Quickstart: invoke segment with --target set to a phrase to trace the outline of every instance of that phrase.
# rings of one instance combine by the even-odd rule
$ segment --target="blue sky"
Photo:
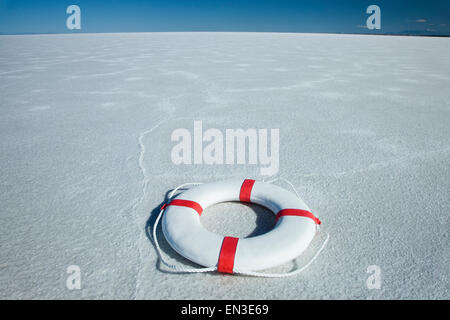
[[[239,31],[262,32],[328,32],[351,33],[402,33],[450,35],[450,0],[407,1],[403,0],[380,1],[350,0],[242,0],[164,0],[158,1],[126,0],[82,0],[78,1],[54,0],[0,0],[0,33],[53,33],[94,32],[141,32],[164,31]],[[67,30],[66,25],[66,8],[73,3],[81,7],[81,30]],[[367,17],[366,8],[372,4],[377,4],[381,9],[381,30],[368,30],[365,26]]]

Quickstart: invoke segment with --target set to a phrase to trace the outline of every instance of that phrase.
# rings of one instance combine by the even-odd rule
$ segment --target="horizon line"
[[[0,32],[0,35],[4,36],[13,35],[64,35],[97,34],[119,34],[128,33],[132,34],[139,33],[272,33],[305,34],[331,34],[354,35],[384,36],[406,36],[429,37],[450,37],[450,33],[448,34],[435,34],[415,33],[418,32],[422,32],[419,30],[406,30],[398,32],[371,33],[357,32],[313,32],[291,31],[228,31],[224,30],[206,31],[182,30],[184,31],[121,31],[109,32],[105,31],[93,32],[46,32],[24,32],[6,33]]]

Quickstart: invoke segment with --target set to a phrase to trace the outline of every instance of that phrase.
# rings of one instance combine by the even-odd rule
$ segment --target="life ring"
[[[190,260],[205,267],[216,267],[219,272],[232,273],[238,270],[247,270],[256,271],[273,267],[283,264],[298,257],[308,246],[317,232],[317,226],[322,222],[313,215],[308,207],[299,197],[276,185],[249,179],[233,179],[223,181],[204,184],[188,190],[180,194],[163,207],[164,213],[162,223],[163,234],[171,247],[181,255]],[[264,234],[247,238],[225,237],[211,232],[203,227],[200,220],[200,216],[204,209],[214,204],[228,201],[237,201],[254,203],[265,207],[275,213],[277,221],[275,227],[270,231]]]

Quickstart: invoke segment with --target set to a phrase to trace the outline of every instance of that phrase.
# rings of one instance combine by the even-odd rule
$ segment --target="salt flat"
[[[146,33],[138,34],[95,34],[0,36],[0,298],[198,299],[389,299],[398,298],[449,299],[450,125],[450,38],[307,34],[247,33]],[[193,129],[194,120],[200,120],[206,128],[280,128],[279,176],[289,179],[297,188],[303,199],[323,221],[323,229],[331,235],[329,244],[315,262],[297,278],[268,279],[212,274],[171,274],[158,264],[156,253],[146,232],[168,190],[184,182],[214,181],[236,176],[262,179],[258,165],[175,165],[171,160],[171,133],[178,128]],[[217,205],[206,210],[201,221],[211,231],[236,236],[251,236],[271,229],[274,218],[264,209],[231,203]],[[81,271],[81,290],[67,290],[67,266],[78,265]],[[368,265],[380,266],[382,288],[369,290],[366,283]],[[168,247],[159,231],[162,248],[174,263],[193,266]],[[298,261],[299,266],[307,260],[308,253]],[[288,271],[294,264],[278,268]]]

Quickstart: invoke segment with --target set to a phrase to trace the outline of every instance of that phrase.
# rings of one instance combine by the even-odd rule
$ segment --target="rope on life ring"
[[[178,273],[195,273],[214,272],[216,271],[257,277],[276,278],[282,278],[297,275],[309,267],[316,259],[324,249],[329,240],[329,233],[320,230],[320,220],[313,216],[303,215],[312,219],[316,222],[317,231],[325,233],[325,239],[317,251],[307,263],[301,267],[286,273],[269,273],[240,269],[229,265],[229,261],[234,261],[227,256],[235,253],[237,242],[237,238],[229,237],[225,237],[223,242],[217,266],[198,268],[190,268],[180,267],[169,263],[165,258],[159,245],[156,235],[156,230],[165,210],[169,204],[187,206],[195,210],[200,214],[202,209],[196,207],[196,203],[187,203],[194,201],[184,200],[179,200],[173,199],[176,192],[181,189],[188,186],[197,186],[204,183],[198,182],[193,182],[191,183],[185,183],[178,186],[169,193],[167,202],[163,204],[153,226],[152,233],[152,239],[161,263],[173,272]],[[246,186],[247,180],[245,180],[241,189],[240,200],[244,202],[250,202],[250,195],[247,189],[251,189],[250,185]],[[265,182],[270,184],[276,181],[281,180],[287,183],[291,187],[298,198],[300,198],[296,189],[292,183],[286,179],[282,178],[278,178]],[[175,201],[187,201],[183,203],[172,203]],[[283,215],[281,212],[277,217]]]

